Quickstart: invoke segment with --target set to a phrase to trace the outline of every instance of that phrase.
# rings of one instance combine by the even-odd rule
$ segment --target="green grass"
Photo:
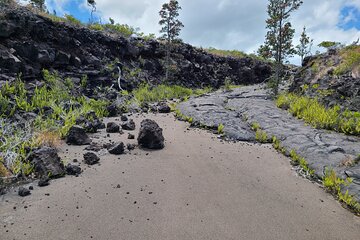
[[[350,71],[355,67],[358,67],[360,64],[360,46],[348,46],[341,50],[340,53],[342,60],[340,64],[340,65],[335,68],[334,73],[336,75],[342,75]]]
[[[295,165],[299,165],[302,169],[303,170],[304,170],[307,175],[313,176],[315,172],[315,171],[310,168],[308,162],[302,157],[301,157],[294,149],[290,151],[290,157]]]
[[[352,178],[342,179],[338,177],[337,178],[336,172],[332,169],[327,168],[325,171],[325,175],[323,178],[323,184],[326,189],[337,196],[340,201],[344,203],[351,209],[357,213],[360,213],[360,205],[353,196],[349,194],[348,190],[344,193],[342,192],[342,188],[348,186],[351,182],[352,184]]]
[[[260,129],[258,129],[257,131],[256,129],[255,136],[256,141],[257,141],[261,143],[268,143],[269,141],[269,139],[266,132]]]
[[[286,149],[281,145],[281,141],[275,136],[273,136],[272,139],[272,141],[274,149],[281,153],[285,155],[286,153]]]
[[[269,139],[268,135],[267,134],[263,129],[262,131],[260,124],[256,122],[252,122],[254,123],[251,123],[251,128],[254,132],[255,130],[255,140],[261,143],[270,143],[272,139]]]
[[[211,48],[203,49],[207,52],[214,55],[223,57],[227,57],[242,58],[247,57],[247,54],[241,51],[237,50],[222,50],[210,47]]]
[[[307,123],[316,128],[332,130],[343,133],[351,135],[360,135],[360,113],[347,110],[343,111],[340,111],[340,106],[336,105],[330,108],[327,108],[323,105],[315,98],[311,98],[304,96],[300,96],[293,93],[286,93],[280,95],[277,99],[276,103],[278,107],[282,108],[287,110],[299,119],[303,119]]]
[[[201,95],[210,92],[211,90],[210,88],[194,90],[180,86],[176,85],[159,85],[151,88],[148,84],[142,84],[136,89],[132,91],[134,97],[140,104],[145,103],[157,102],[170,99],[178,99],[187,98],[194,95]]]
[[[217,128],[218,135],[219,134],[221,135],[224,134],[224,130],[225,126],[223,124],[219,124]]]
[[[176,109],[174,110],[175,114],[175,118],[176,117],[181,120],[188,122],[191,124],[194,122],[193,118],[185,115],[181,113],[182,112],[178,109]]]
[[[269,60],[255,54],[248,54],[242,51],[236,50],[222,50],[211,47],[209,48],[204,49],[204,51],[210,54],[221,57],[228,57],[239,58],[243,58],[247,57],[261,61],[264,61],[271,62],[271,60]]]
[[[76,119],[85,115],[92,110],[100,118],[107,116],[107,112],[106,108],[109,103],[103,100],[88,99],[82,96],[81,97],[71,96],[70,91],[75,87],[70,79],[63,80],[55,73],[44,70],[43,75],[46,85],[40,88],[36,88],[33,92],[29,92],[26,88],[24,82],[19,78],[12,84],[6,83],[0,90],[0,117],[0,134],[1,138],[0,145],[0,158],[4,161],[4,165],[11,173],[15,175],[20,173],[26,176],[32,173],[33,169],[30,163],[26,161],[28,149],[33,149],[41,145],[45,141],[38,141],[36,134],[51,130],[53,134],[48,136],[57,136],[63,139],[67,134],[70,128],[76,123]],[[26,122],[25,127],[19,128],[4,119],[11,117],[16,112],[23,111],[30,112],[38,110],[38,116],[34,121]],[[53,110],[51,114],[45,115],[44,111],[44,107],[49,107]],[[78,105],[78,107],[65,107],[65,104]]]

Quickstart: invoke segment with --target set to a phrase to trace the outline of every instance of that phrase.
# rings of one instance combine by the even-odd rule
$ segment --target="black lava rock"
[[[50,179],[46,176],[42,178],[41,178],[38,183],[39,188],[40,187],[44,187],[49,185],[50,183],[49,184]]]
[[[24,197],[30,195],[31,193],[29,189],[22,187],[21,186],[18,190],[18,195],[22,197]]]
[[[136,147],[136,146],[137,145],[133,144],[128,143],[127,145],[127,149],[130,151],[134,150]]]
[[[119,155],[124,153],[125,147],[123,142],[118,142],[120,143],[113,144],[109,146],[108,145],[108,150],[110,154]]]
[[[134,135],[130,133],[128,135],[128,139],[135,139],[135,135]]]
[[[76,125],[70,128],[66,141],[67,144],[70,145],[88,145],[92,142],[86,133],[85,129],[83,127]]]
[[[134,121],[131,119],[130,120],[123,124],[122,123],[122,128],[123,130],[127,130],[131,131],[135,130],[136,126]]]
[[[108,116],[110,117],[114,117],[118,115],[119,111],[119,110],[116,104],[112,104],[107,107]]]
[[[61,177],[65,175],[65,171],[64,166],[62,162],[55,149],[48,147],[44,147],[39,149],[32,152],[28,158],[29,161],[33,164],[35,173],[40,176],[49,176],[53,178],[56,178]]]
[[[164,103],[159,103],[158,108],[158,112],[161,113],[170,113],[171,111],[171,109],[166,103],[162,102]]]
[[[163,149],[165,145],[164,144],[164,138],[162,132],[162,130],[155,121],[148,119],[146,119],[141,122],[141,126],[138,137],[138,143],[141,147],[151,149]]]
[[[69,163],[66,167],[66,173],[69,175],[77,175],[81,174],[81,168],[78,166],[70,164]]]
[[[107,122],[106,132],[109,133],[118,133],[120,130],[120,126],[117,124],[113,122],[109,122],[108,124]]]
[[[92,152],[88,152],[83,155],[84,159],[84,162],[89,165],[93,165],[99,162],[100,158],[94,153]]]
[[[124,115],[121,116],[121,121],[125,121],[123,122],[128,121],[128,117]]]

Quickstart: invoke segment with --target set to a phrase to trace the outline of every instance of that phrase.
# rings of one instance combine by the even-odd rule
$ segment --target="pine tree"
[[[87,4],[91,7],[91,16],[90,21],[92,22],[90,22],[92,25],[93,21],[93,14],[96,10],[96,4],[95,0],[87,0]]]
[[[159,13],[161,19],[159,23],[162,27],[159,33],[163,33],[162,37],[166,40],[167,44],[166,53],[167,53],[166,60],[166,81],[168,80],[169,74],[170,51],[171,43],[175,40],[176,40],[180,33],[182,28],[184,27],[183,23],[177,19],[179,15],[179,10],[181,10],[182,9],[177,0],[170,0],[170,2],[162,5],[162,8]]]
[[[273,77],[274,82],[273,87],[275,95],[277,95],[281,77],[282,77],[283,63],[286,58],[296,53],[296,51],[293,46],[292,41],[295,31],[292,26],[289,20],[291,13],[298,9],[303,2],[300,0],[269,0],[267,11],[269,17],[266,21],[268,31],[266,37],[264,45],[261,45],[258,52],[262,57],[274,59],[276,64],[275,69],[275,74]]]
[[[311,49],[313,44],[313,39],[310,39],[306,32],[306,27],[304,27],[300,39],[300,44],[296,46],[297,51],[297,55],[299,55],[301,59],[301,63],[303,62],[304,58],[310,54],[311,53]]]

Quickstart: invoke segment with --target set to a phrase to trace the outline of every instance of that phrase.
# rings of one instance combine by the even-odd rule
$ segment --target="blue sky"
[[[354,28],[358,30],[360,30],[360,9],[359,9],[354,6],[346,6],[341,9],[341,13],[339,21],[339,27],[345,30],[348,30]]]
[[[59,16],[63,16],[65,14],[64,13],[73,15],[74,16],[81,21],[85,23],[89,22],[90,16],[90,11],[82,5],[84,1],[82,0],[77,0],[63,1],[60,4],[53,0],[46,0],[46,4],[49,11],[52,14],[55,9],[57,15]]]

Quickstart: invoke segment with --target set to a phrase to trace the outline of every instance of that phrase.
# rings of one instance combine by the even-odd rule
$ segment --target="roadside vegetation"
[[[177,85],[165,85],[163,84],[152,87],[148,84],[141,84],[138,88],[132,91],[133,96],[135,101],[139,102],[140,104],[147,103],[157,102],[165,100],[174,99],[181,99],[185,100],[192,96],[196,96],[208,93],[213,90],[211,88],[197,89],[195,90]]]
[[[339,178],[334,170],[332,169],[327,168],[325,172],[325,176],[323,178],[323,184],[326,189],[331,193],[337,196],[337,197],[339,201],[344,203],[345,204],[352,210],[356,213],[360,214],[360,205],[353,196],[349,194],[348,190],[346,190],[344,194],[343,190],[345,186],[346,187],[353,182],[351,178],[343,179]]]
[[[2,169],[7,168],[6,173],[14,175],[22,174],[26,176],[32,173],[33,168],[30,163],[26,162],[27,157],[31,150],[41,146],[48,146],[55,147],[58,143],[60,139],[65,137],[72,126],[76,124],[76,120],[81,116],[88,117],[87,113],[93,112],[100,118],[107,116],[107,112],[106,107],[109,103],[105,100],[100,100],[90,99],[83,96],[77,97],[73,96],[70,92],[74,86],[68,79],[63,81],[57,74],[44,70],[43,73],[45,85],[41,87],[37,87],[31,91],[26,88],[25,84],[20,77],[12,84],[6,83],[0,90],[0,101],[1,105],[0,112],[0,164]],[[17,122],[15,123],[10,121],[16,114],[27,115],[32,117],[24,122]]]
[[[331,130],[343,133],[350,135],[360,135],[360,112],[355,112],[347,110],[341,110],[340,106],[336,105],[330,108],[325,107],[324,105],[319,102],[317,98],[311,98],[304,96],[300,96],[296,94],[292,93],[284,93],[278,96],[276,103],[278,107],[287,110],[294,116],[300,119],[302,119],[307,123],[316,128],[323,129]]]
[[[84,117],[91,121],[92,115],[87,113],[93,112],[99,119],[108,116],[107,107],[110,103],[106,100],[98,100],[88,98],[82,95],[75,96],[71,93],[76,89],[71,79],[66,78],[64,79],[60,78],[56,72],[52,73],[47,70],[43,70],[44,85],[31,90],[26,86],[19,76],[16,81],[12,83],[5,83],[0,90],[0,177],[22,174],[22,175],[27,176],[31,174],[33,170],[32,165],[26,160],[31,150],[43,146],[56,147],[59,143],[60,139],[65,138],[70,128],[74,125],[80,117]],[[201,95],[210,92],[212,88],[199,89],[195,90],[176,85],[169,86],[165,85],[149,86],[151,85],[143,83],[131,92],[123,91],[120,94],[129,98],[122,110],[126,111],[131,104],[142,105],[173,99],[187,100],[190,96]],[[15,123],[10,121],[17,114],[23,115],[27,113],[32,116],[29,121]],[[84,89],[87,84],[87,78],[84,76],[78,90]],[[184,116],[184,120],[192,123],[192,118]]]

